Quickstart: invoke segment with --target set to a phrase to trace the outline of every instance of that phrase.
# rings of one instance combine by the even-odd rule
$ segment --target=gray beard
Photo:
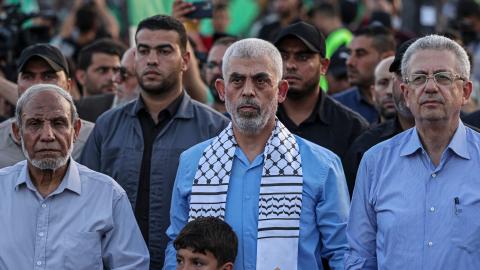
[[[278,106],[277,99],[272,100],[266,108],[260,108],[259,112],[255,114],[251,113],[239,113],[237,108],[233,108],[233,105],[226,98],[225,103],[227,112],[231,115],[232,121],[242,134],[253,135],[260,133],[267,124],[271,116],[276,114],[276,111]],[[246,101],[242,99],[242,102],[239,102],[238,106],[239,106]]]
[[[41,170],[48,170],[55,171],[65,165],[66,165],[73,151],[73,137],[72,140],[71,145],[69,150],[68,151],[66,156],[55,158],[47,158],[39,160],[33,159],[31,158],[25,148],[23,137],[21,138],[22,150],[24,155],[28,161],[30,163],[35,167]]]

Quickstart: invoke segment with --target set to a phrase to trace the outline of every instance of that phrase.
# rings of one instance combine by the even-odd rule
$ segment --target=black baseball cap
[[[70,76],[69,71],[68,64],[66,59],[63,55],[58,48],[46,43],[42,43],[38,44],[32,45],[23,50],[19,58],[17,67],[17,71],[20,73],[23,69],[26,63],[33,57],[39,57],[46,61],[51,68],[57,72],[60,71],[64,71],[68,77]]]
[[[327,73],[333,74],[332,75],[337,78],[344,77],[348,76],[347,75],[347,70],[346,61],[349,56],[349,54],[348,49],[344,46],[340,46],[333,54],[330,59],[330,62]]]
[[[401,65],[402,59],[405,53],[409,46],[417,40],[417,38],[413,38],[402,43],[397,49],[395,55],[395,57],[389,68],[389,70],[390,72],[401,73]]]
[[[326,53],[325,43],[325,39],[322,33],[314,26],[305,22],[301,21],[290,25],[282,29],[276,37],[274,43],[277,46],[280,41],[284,38],[288,36],[292,36],[296,37],[302,41],[311,51],[318,53],[324,58]]]

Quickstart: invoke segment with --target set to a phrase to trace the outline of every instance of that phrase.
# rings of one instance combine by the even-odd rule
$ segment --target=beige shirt
[[[22,152],[21,143],[15,140],[11,127],[13,122],[15,121],[15,118],[11,118],[0,123],[0,168],[2,168],[13,165],[25,159],[25,157]],[[78,160],[88,137],[94,126],[94,123],[83,120],[81,120],[81,127],[79,136],[74,145],[72,156],[74,160]]]

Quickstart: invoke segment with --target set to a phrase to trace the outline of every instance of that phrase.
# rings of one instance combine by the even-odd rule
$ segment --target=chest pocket
[[[95,269],[102,269],[103,267],[101,256],[101,251],[100,234],[96,232],[77,232],[73,233],[67,233],[64,237],[64,269],[86,270]]]
[[[480,207],[477,205],[458,205],[456,210],[456,214],[454,214],[454,220],[452,228],[452,242],[458,247],[465,250],[469,253],[479,252],[480,248]]]

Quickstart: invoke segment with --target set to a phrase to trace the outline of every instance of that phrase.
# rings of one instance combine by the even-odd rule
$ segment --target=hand
[[[184,22],[190,19],[185,16],[195,10],[195,8],[192,3],[186,2],[182,0],[176,0],[173,2],[172,13],[172,17],[176,18],[182,22]]]

